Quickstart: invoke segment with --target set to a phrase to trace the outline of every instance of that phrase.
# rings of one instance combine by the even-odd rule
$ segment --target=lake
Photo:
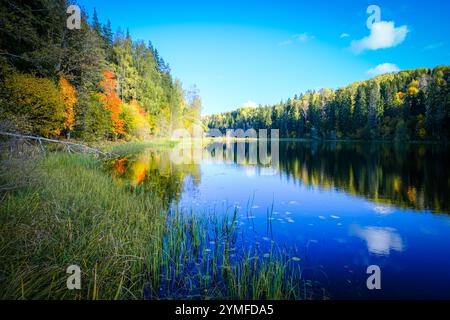
[[[257,248],[262,255],[271,245],[287,248],[298,258],[304,280],[317,282],[330,299],[450,299],[450,151],[446,146],[430,144],[280,141],[279,146],[279,162],[276,167],[231,159],[224,160],[214,155],[204,157],[197,163],[178,164],[171,160],[171,149],[148,149],[141,153],[115,159],[108,167],[117,181],[129,185],[132,191],[155,191],[172,208],[196,214],[205,213],[219,215],[237,210],[240,244],[250,248]],[[379,265],[381,272],[381,290],[367,290],[366,281],[369,276],[366,271],[369,265]]]

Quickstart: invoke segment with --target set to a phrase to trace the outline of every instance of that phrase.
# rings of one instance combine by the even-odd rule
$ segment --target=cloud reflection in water
[[[357,225],[353,225],[350,230],[350,234],[358,237],[362,239],[366,242],[368,250],[371,253],[381,255],[389,255],[391,250],[394,250],[400,252],[404,251],[404,244],[402,239],[395,229],[387,227],[372,227],[374,226],[361,227]]]

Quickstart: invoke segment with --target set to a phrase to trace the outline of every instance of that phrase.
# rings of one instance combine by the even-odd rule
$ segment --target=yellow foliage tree
[[[419,91],[419,84],[418,80],[413,80],[410,85],[408,89],[408,94],[412,96],[412,95],[416,95]]]
[[[122,118],[124,121],[124,127],[128,135],[136,137],[142,139],[147,137],[150,133],[150,127],[147,116],[145,111],[142,107],[136,100],[132,100],[129,104],[122,104]]]
[[[30,74],[12,73],[7,76],[4,82],[4,88],[8,98],[7,102],[4,104],[1,116],[8,119],[15,117],[22,117],[24,123],[17,124],[17,129],[20,130],[24,127],[31,128],[27,132],[47,137],[54,137],[59,135],[64,124],[65,114],[64,100],[59,89],[51,80],[44,78],[40,78]]]
[[[77,101],[76,94],[76,90],[69,82],[64,76],[63,74],[60,74],[59,83],[60,89],[64,100],[65,108],[65,114],[64,129],[70,132],[74,127],[75,121],[75,117],[74,106]]]

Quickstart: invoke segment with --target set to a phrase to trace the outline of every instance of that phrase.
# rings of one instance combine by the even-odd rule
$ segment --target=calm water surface
[[[357,143],[281,142],[278,168],[205,158],[198,164],[177,165],[170,162],[170,150],[152,150],[115,160],[111,166],[114,176],[120,181],[126,181],[136,188],[158,192],[165,201],[175,207],[196,213],[205,212],[220,214],[238,209],[241,242],[247,247],[258,247],[262,253],[273,243],[278,246],[290,248],[299,257],[304,279],[319,281],[333,299],[362,298],[411,298],[415,299],[438,298],[450,299],[450,154],[449,147],[436,145]],[[382,290],[369,291],[366,286],[366,270],[369,265],[380,265]]]

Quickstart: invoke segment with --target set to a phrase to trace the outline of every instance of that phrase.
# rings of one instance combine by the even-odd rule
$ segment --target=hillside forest
[[[112,32],[110,21],[100,23],[96,10],[90,19],[85,11],[81,11],[81,29],[67,29],[67,9],[71,3],[65,0],[47,1],[43,0],[27,1],[10,0],[0,7],[0,121],[2,131],[17,132],[48,137],[59,137],[90,141],[94,140],[143,139],[170,135],[171,131],[178,127],[189,128],[195,123],[200,121],[201,99],[195,86],[186,91],[179,80],[172,79],[170,67],[152,44],[133,40],[128,31],[119,30]]]
[[[418,69],[382,75],[369,80],[357,82],[338,89],[322,89],[318,91],[310,91],[274,105],[260,106],[256,108],[241,108],[234,111],[207,116],[204,120],[208,128],[229,129],[248,129],[279,128],[281,137],[288,138],[333,139],[394,140],[431,140],[448,141],[450,137],[450,67],[438,67],[434,69]]]

